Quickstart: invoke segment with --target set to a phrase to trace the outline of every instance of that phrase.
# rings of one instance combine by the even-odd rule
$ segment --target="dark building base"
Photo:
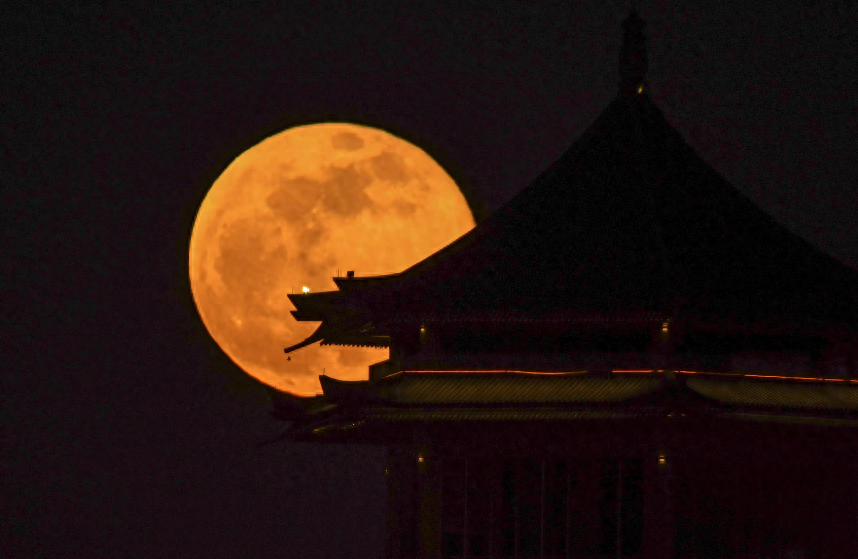
[[[725,420],[652,421],[644,424],[624,420],[528,423],[410,423],[389,452],[388,558],[419,557],[670,558],[813,558],[858,557],[858,474],[855,429],[759,423]]]

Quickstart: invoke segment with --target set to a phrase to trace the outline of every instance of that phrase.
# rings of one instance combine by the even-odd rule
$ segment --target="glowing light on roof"
[[[310,288],[306,286],[303,286],[302,288],[302,292],[305,294],[309,293],[310,292]]]
[[[432,370],[426,369],[412,370],[403,370],[394,374],[413,373],[512,373],[532,375],[582,375],[586,374],[587,370],[565,371],[535,371],[513,370],[504,369],[504,370],[471,369],[457,370]],[[393,375],[388,375],[392,377]]]
[[[738,373],[729,373],[709,371],[677,370],[673,371],[665,369],[624,369],[620,370],[611,370],[612,374],[670,374],[695,375],[744,378],[757,378],[767,380],[774,380],[778,379],[796,381],[824,382],[826,383],[835,382],[853,384],[858,384],[858,379],[829,378],[819,377],[803,377]],[[404,369],[384,378],[389,378],[404,374],[440,374],[481,373],[513,373],[534,376],[587,376],[588,370],[556,371],[534,371],[503,369]]]
[[[833,382],[858,384],[858,379],[829,378],[821,377],[808,377],[788,376],[769,374],[729,373],[706,371],[680,370],[676,370],[675,373],[687,375],[695,375],[718,376],[746,378],[755,378],[767,380],[777,379],[795,381],[824,382],[828,383]],[[662,369],[638,369],[636,370],[612,370],[612,374],[643,374],[666,373],[670,371]]]

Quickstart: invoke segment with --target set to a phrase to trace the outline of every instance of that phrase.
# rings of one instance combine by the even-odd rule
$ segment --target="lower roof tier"
[[[322,375],[320,379],[324,393],[314,397],[298,397],[280,392],[272,393],[275,417],[291,422],[289,436],[303,437],[350,430],[368,423],[509,421],[646,420],[675,417],[684,420],[719,418],[829,426],[858,426],[858,379],[828,379],[711,373],[699,371],[613,371],[601,377],[582,372],[564,373],[483,371],[477,372],[404,371],[379,380],[367,381],[341,381]]]
[[[675,371],[629,370],[613,372],[606,376],[598,377],[582,372],[561,373],[529,372],[498,372],[404,371],[376,381],[340,381],[324,375],[320,376],[325,398],[333,403],[345,401],[406,406],[475,405],[618,404],[657,404],[666,398],[672,402],[681,400],[690,405],[699,405],[703,403],[858,411],[858,379],[830,379],[710,373],[695,371]]]

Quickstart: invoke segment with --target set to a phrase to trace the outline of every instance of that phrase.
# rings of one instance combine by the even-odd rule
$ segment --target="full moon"
[[[352,269],[357,277],[399,272],[434,253],[474,227],[474,218],[464,197],[452,178],[428,154],[404,140],[378,129],[343,123],[323,123],[292,128],[261,141],[235,159],[214,183],[199,208],[190,238],[189,267],[191,290],[202,321],[217,344],[245,372],[275,388],[297,394],[313,394],[321,392],[318,377],[322,373],[345,380],[367,379],[369,365],[387,358],[388,349],[309,346],[291,354],[289,361],[282,348],[304,340],[319,324],[296,321],[289,312],[294,309],[286,295],[291,292],[336,290],[332,277]]]

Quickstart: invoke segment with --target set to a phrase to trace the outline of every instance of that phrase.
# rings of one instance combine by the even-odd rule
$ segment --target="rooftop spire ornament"
[[[646,41],[643,31],[647,24],[639,16],[633,6],[623,24],[624,32],[619,57],[620,90],[624,93],[631,94],[639,94],[643,92],[645,83],[645,76],[648,65],[648,60],[646,48]]]

